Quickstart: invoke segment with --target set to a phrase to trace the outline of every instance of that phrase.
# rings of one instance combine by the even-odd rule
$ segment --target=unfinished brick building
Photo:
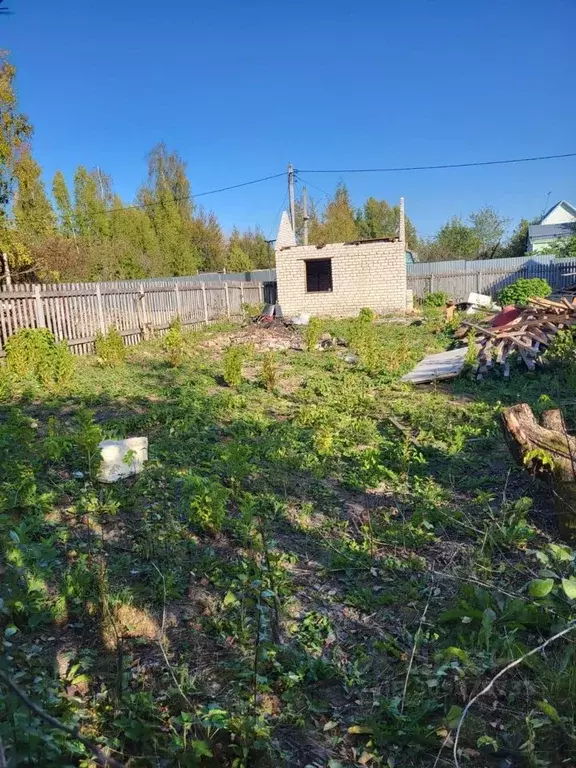
[[[396,312],[405,313],[407,308],[406,257],[404,203],[401,199],[399,231],[398,237],[320,245],[297,245],[288,214],[283,214],[275,247],[278,300],[284,316],[306,313],[319,316],[355,316],[362,307],[369,307],[379,314]]]

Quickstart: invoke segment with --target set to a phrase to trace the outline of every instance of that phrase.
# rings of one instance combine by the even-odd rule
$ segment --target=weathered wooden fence
[[[547,280],[555,291],[576,282],[576,259],[556,259],[552,256],[540,256],[534,255],[528,257],[479,261],[457,261],[408,265],[407,271],[408,287],[414,291],[414,297],[422,299],[428,293],[439,291],[445,292],[453,301],[465,301],[471,292],[487,294],[495,298],[502,287],[521,278],[542,278]]]
[[[179,316],[184,326],[207,325],[218,319],[240,317],[243,303],[260,303],[263,299],[263,284],[254,282],[200,282],[181,278],[177,280],[129,281],[97,283],[18,285],[0,290],[0,352],[4,349],[5,340],[21,328],[49,328],[58,340],[66,340],[75,354],[91,354],[94,350],[94,343],[97,333],[105,333],[112,327],[117,328],[123,337],[125,344],[132,345],[148,337],[155,331],[164,332],[175,317]]]

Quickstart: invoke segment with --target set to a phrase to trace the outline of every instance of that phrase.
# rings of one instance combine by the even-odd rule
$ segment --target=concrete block
[[[133,437],[121,440],[104,440],[99,445],[101,453],[101,463],[98,478],[100,482],[111,483],[138,473],[142,471],[144,463],[148,458],[148,437]]]

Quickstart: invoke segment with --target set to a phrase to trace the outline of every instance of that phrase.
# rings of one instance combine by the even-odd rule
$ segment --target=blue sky
[[[129,202],[145,175],[145,154],[160,139],[185,157],[193,190],[199,192],[283,171],[289,161],[297,168],[381,167],[465,162],[576,151],[576,105],[574,86],[576,3],[572,0],[414,0],[404,3],[381,0],[294,0],[290,3],[265,0],[194,2],[187,0],[129,0],[92,2],[73,0],[5,0],[15,14],[0,18],[0,47],[8,49],[17,68],[20,105],[35,125],[34,152],[49,179],[60,168],[70,180],[76,165],[99,166],[113,176],[116,190]],[[394,202],[404,194],[408,212],[422,235],[431,234],[446,220],[489,203],[514,220],[540,214],[550,191],[550,203],[563,198],[576,202],[576,158],[520,165],[411,173],[343,175],[301,174],[328,193],[340,179],[347,182],[356,205],[370,194]],[[216,212],[225,228],[258,224],[273,234],[285,191],[283,178],[206,198],[202,202]],[[311,186],[310,193],[322,199],[322,194]]]

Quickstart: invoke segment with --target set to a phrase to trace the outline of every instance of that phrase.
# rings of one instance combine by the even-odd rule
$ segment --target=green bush
[[[445,306],[448,301],[448,296],[445,292],[441,291],[435,291],[427,294],[424,299],[423,302],[424,307],[441,307]]]
[[[75,366],[74,358],[66,342],[57,342],[52,332],[44,328],[22,329],[8,339],[6,343],[6,364],[7,372],[11,374],[18,380],[33,380],[45,387],[63,386],[69,382],[74,372]]]
[[[361,321],[369,323],[373,322],[377,316],[375,311],[368,307],[364,307],[360,309],[358,317]]]
[[[264,307],[264,303],[253,303],[255,304],[247,303],[242,303],[242,311],[245,316],[251,319],[255,319],[255,318],[260,316]]]
[[[548,348],[545,356],[548,361],[563,367],[570,373],[576,372],[576,340],[571,330],[564,330],[557,333],[553,338]]]
[[[241,345],[231,345],[225,350],[223,358],[223,377],[228,386],[232,387],[236,387],[240,385],[242,381],[242,365],[247,355],[247,350],[245,346]]]
[[[96,334],[95,347],[96,355],[101,365],[108,367],[117,367],[121,365],[125,362],[127,348],[124,346],[123,339],[118,329],[112,328],[104,336],[100,333]]]
[[[502,306],[514,304],[517,305],[525,305],[531,297],[544,297],[549,296],[552,292],[552,288],[546,280],[539,278],[521,278],[513,283],[505,287],[500,291],[498,296],[499,302]]]
[[[167,354],[170,364],[174,367],[179,366],[182,362],[184,355],[184,339],[180,317],[176,316],[172,321],[162,344],[164,350]]]
[[[276,388],[278,379],[278,372],[274,354],[272,352],[268,352],[265,356],[263,362],[260,379],[262,384],[267,391],[271,392]]]
[[[320,318],[312,317],[304,330],[304,339],[306,350],[310,352],[315,349],[319,342],[322,331],[322,323]]]

